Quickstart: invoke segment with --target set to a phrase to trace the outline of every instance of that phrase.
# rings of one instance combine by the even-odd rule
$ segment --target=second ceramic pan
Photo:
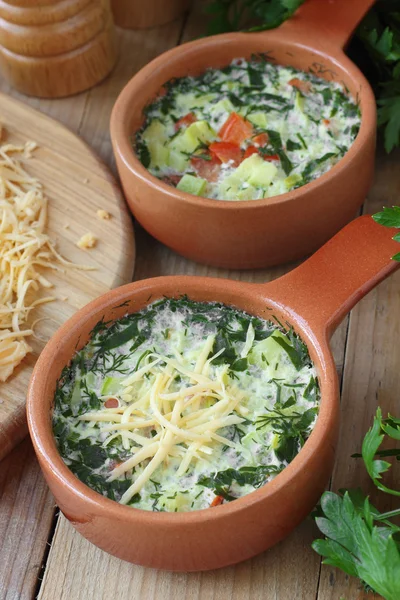
[[[297,259],[315,250],[355,216],[357,209],[363,202],[373,177],[376,128],[376,112],[374,96],[368,82],[343,51],[351,33],[371,5],[373,0],[307,0],[292,19],[276,30],[255,34],[226,34],[198,40],[178,47],[160,56],[145,67],[126,85],[116,102],[111,119],[111,135],[119,173],[129,206],[136,218],[152,235],[177,252],[196,261],[227,268],[260,268]],[[239,56],[249,58],[254,53],[266,53],[276,64],[289,65],[345,85],[360,105],[362,120],[359,134],[344,158],[325,174],[312,182],[291,192],[267,199],[251,201],[224,201],[201,198],[184,193],[153,177],[138,160],[132,148],[131,135],[142,126],[144,107],[158,95],[163,85],[172,78],[198,74],[210,67],[223,67]]]
[[[34,370],[27,398],[28,420],[31,436],[42,470],[63,513],[84,536],[103,549],[125,560],[149,567],[181,571],[192,571],[212,569],[235,563],[255,555],[281,540],[308,514],[317,501],[329,479],[333,465],[339,425],[339,385],[334,362],[329,346],[329,337],[351,307],[374,286],[400,266],[390,258],[397,250],[397,245],[391,238],[395,232],[379,226],[369,217],[361,217],[347,226],[313,256],[299,267],[281,278],[263,285],[228,280],[196,277],[163,277],[139,281],[116,289],[102,296],[79,311],[60,329],[43,350]],[[63,462],[57,450],[52,432],[51,417],[55,386],[63,368],[87,341],[94,326],[100,319],[113,320],[129,312],[135,312],[163,296],[178,297],[184,294],[197,301],[220,301],[266,319],[274,315],[281,321],[293,326],[306,343],[317,369],[321,393],[320,412],[313,432],[297,456],[275,479],[248,495],[217,507],[184,513],[151,512],[121,505],[98,494],[76,478]]]

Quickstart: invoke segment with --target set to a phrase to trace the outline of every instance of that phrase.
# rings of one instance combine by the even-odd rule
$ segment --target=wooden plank
[[[317,587],[317,577],[313,576],[313,557],[308,551],[313,535],[307,522],[300,526],[280,548],[279,552],[268,552],[235,567],[200,573],[172,573],[134,566],[110,556],[92,545],[79,535],[66,520],[63,516],[58,522],[55,540],[52,546],[48,565],[38,599],[77,600],[92,598],[106,600],[114,596],[117,590],[118,600],[130,600],[134,598],[142,600],[165,600],[169,599],[190,600],[241,600],[248,597],[254,600],[271,600],[292,598],[295,589],[296,600],[308,600],[315,598]],[[308,560],[299,560],[303,553],[307,556]]]
[[[37,579],[46,547],[47,540],[54,516],[54,501],[47,486],[44,481],[29,440],[25,440],[0,463],[0,596],[1,600],[20,600],[31,599],[37,584]]]
[[[341,488],[362,488],[365,493],[371,495],[371,502],[384,511],[398,507],[398,499],[381,493],[377,493],[365,470],[361,460],[351,458],[352,454],[360,452],[362,440],[366,432],[371,425],[377,406],[381,405],[384,415],[388,412],[399,416],[400,365],[400,347],[398,342],[400,334],[400,314],[399,310],[400,288],[400,272],[398,272],[373,291],[356,306],[351,313],[344,373],[341,404],[341,431],[337,461],[331,485],[335,491]],[[384,205],[398,204],[398,192],[400,184],[400,174],[397,168],[400,152],[395,152],[388,157],[383,155],[379,157],[376,173],[376,180],[364,208],[365,213],[375,213]],[[364,593],[362,586],[356,579],[347,577],[341,572],[328,566],[322,566],[318,600],[336,600],[340,598],[363,600],[377,600],[381,596]],[[398,482],[400,478],[400,464],[397,462],[387,480],[389,486],[398,488]]]

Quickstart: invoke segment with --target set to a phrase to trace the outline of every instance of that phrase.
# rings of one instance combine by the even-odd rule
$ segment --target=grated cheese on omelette
[[[43,274],[42,268],[61,270],[65,267],[88,269],[66,261],[55,249],[55,245],[46,233],[48,200],[44,194],[42,182],[29,175],[15,157],[16,154],[29,159],[36,145],[33,141],[21,146],[3,143],[0,147],[0,266],[1,270],[0,291],[0,382],[6,381],[26,355],[32,350],[28,342],[29,336],[33,335],[33,329],[26,324],[32,310],[39,305],[56,300],[53,295],[37,298],[37,292],[42,289],[48,289],[53,286]]]
[[[80,416],[79,420],[99,423],[103,422],[107,423],[100,429],[111,434],[105,444],[109,443],[116,435],[121,435],[123,446],[129,449],[133,455],[113,469],[108,480],[113,481],[136,466],[150,459],[143,471],[121,497],[121,503],[126,504],[135,494],[139,492],[160,464],[167,460],[169,456],[179,457],[181,461],[176,476],[183,475],[188,469],[191,462],[205,455],[212,455],[216,441],[235,448],[236,443],[216,433],[219,429],[244,422],[245,408],[239,405],[246,395],[235,386],[226,384],[226,374],[228,367],[219,373],[216,379],[210,379],[208,375],[211,362],[224,350],[207,359],[213,345],[215,336],[210,334],[193,370],[182,364],[182,356],[172,359],[164,355],[152,353],[145,358],[146,364],[120,383],[124,390],[121,398],[127,405],[88,412]],[[190,384],[176,392],[168,392],[171,383],[178,374],[189,377]],[[153,375],[152,385],[139,396],[133,393],[133,384],[147,381],[148,374]],[[155,431],[154,437],[150,438],[137,434],[138,430],[149,427]],[[131,448],[128,439],[133,439],[139,446]],[[210,406],[204,408],[205,399],[211,400]]]

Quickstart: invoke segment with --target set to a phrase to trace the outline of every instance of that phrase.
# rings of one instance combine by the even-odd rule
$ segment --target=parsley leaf
[[[378,408],[372,426],[365,436],[362,446],[362,455],[367,471],[377,488],[392,495],[400,496],[400,492],[387,487],[381,482],[382,474],[388,471],[392,465],[388,462],[380,459],[374,459],[379,447],[382,443],[385,434],[393,439],[400,440],[400,419],[396,419],[390,416],[384,420],[382,418],[382,413],[380,408]]]
[[[400,228],[400,206],[393,206],[392,208],[384,207],[382,211],[373,215],[373,219],[378,223],[382,225],[387,227],[391,227]]]
[[[307,348],[304,342],[297,336],[293,330],[289,330],[287,333],[288,340],[280,336],[274,336],[274,340],[287,354],[287,355],[298,372],[305,366],[310,364],[310,360]]]
[[[377,98],[378,110],[378,125],[384,128],[384,144],[387,152],[391,152],[400,142],[400,37],[398,3],[391,0],[380,0],[367,14],[356,31],[357,41],[363,46],[368,58],[360,56],[361,64],[373,87]]]
[[[398,528],[384,527],[373,525],[374,515],[369,501],[366,497],[361,511],[355,507],[348,491],[342,497],[331,492],[324,492],[321,501],[321,506],[324,516],[316,518],[316,522],[320,530],[326,535],[327,539],[314,541],[312,545],[313,549],[324,557],[323,563],[337,567],[352,576],[357,576],[370,586],[374,591],[380,594],[387,600],[398,600],[400,596],[400,579],[397,575],[400,571],[400,554],[399,547],[393,536]]]
[[[320,510],[315,517],[317,526],[327,538],[315,540],[312,546],[315,551],[324,557],[323,563],[339,568],[349,575],[358,577],[374,591],[380,594],[387,600],[395,600],[400,598],[400,579],[397,575],[400,571],[400,527],[390,520],[400,515],[400,508],[381,514],[359,490],[340,490],[340,494],[325,492],[322,497]],[[386,461],[380,459],[384,456],[400,457],[400,451],[395,449],[379,450],[385,434],[394,440],[400,440],[400,420],[390,415],[384,420],[381,411],[378,407],[372,426],[365,436],[362,446],[362,457],[368,472],[378,489],[400,497],[400,493],[381,484],[381,475],[392,466]]]
[[[212,489],[216,495],[224,497],[227,501],[235,499],[235,496],[232,496],[230,488],[235,483],[240,486],[250,485],[256,488],[261,487],[272,474],[277,475],[282,469],[274,465],[260,465],[256,467],[241,467],[238,469],[229,468],[224,471],[220,471],[212,473],[208,476],[201,476],[197,483],[202,486]]]
[[[390,153],[395,147],[399,145],[400,134],[400,84],[399,86],[399,94],[386,97],[386,95],[377,99],[378,107],[378,125],[385,126],[384,133],[384,143],[386,152]]]
[[[145,168],[149,168],[151,161],[151,157],[150,152],[146,144],[143,140],[139,140],[137,136],[136,143],[136,150],[139,157],[140,162],[142,163]]]
[[[384,207],[382,211],[373,215],[372,218],[378,223],[384,226],[388,227],[392,227],[400,229],[400,206],[393,206],[392,208]],[[392,259],[400,263],[400,252],[395,254]],[[395,234],[392,239],[397,242],[400,242],[400,234]]]
[[[211,16],[207,32],[210,35],[232,31],[236,31],[244,27],[251,31],[255,31],[275,28],[291,16],[305,0],[214,0],[203,9]]]

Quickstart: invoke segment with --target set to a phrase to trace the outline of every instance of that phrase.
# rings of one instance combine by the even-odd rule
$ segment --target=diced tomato
[[[263,146],[267,145],[269,141],[269,138],[267,133],[261,133],[252,138],[253,143],[257,144],[262,147]]]
[[[253,155],[254,154],[258,154],[258,148],[257,148],[254,146],[249,146],[245,151],[243,157],[243,159],[245,159]]]
[[[323,123],[327,126],[330,125],[330,119],[323,119]]]
[[[293,78],[287,83],[293,87],[294,87],[304,94],[307,94],[311,92],[312,87],[310,82],[304,81],[297,78]]]
[[[162,180],[163,181],[168,184],[176,187],[182,178],[182,176],[181,175],[171,174],[163,177]]]
[[[253,132],[253,128],[252,124],[241,116],[234,112],[230,114],[230,115],[219,131],[219,136],[224,142],[228,142],[240,146],[243,142],[251,137]]]
[[[242,150],[238,146],[228,142],[214,142],[209,146],[209,150],[211,154],[217,157],[222,163],[226,163],[233,160],[233,164],[236,168],[242,160]]]
[[[193,156],[190,161],[197,174],[204,179],[210,182],[214,182],[217,181],[219,175],[221,162],[217,156],[209,154],[210,158],[208,160],[200,157]]]
[[[188,114],[182,117],[175,123],[174,128],[175,126],[175,131],[177,131],[183,127],[187,127],[193,123],[197,121],[197,119],[194,113],[188,113]]]
[[[276,154],[272,154],[274,155],[262,155],[262,158],[267,161],[279,161],[280,159],[278,155]]]
[[[105,407],[108,408],[116,408],[119,406],[119,402],[117,398],[115,397],[109,397],[104,404]]]
[[[214,507],[222,504],[224,499],[223,496],[216,496],[213,500],[210,505],[210,507]]]

